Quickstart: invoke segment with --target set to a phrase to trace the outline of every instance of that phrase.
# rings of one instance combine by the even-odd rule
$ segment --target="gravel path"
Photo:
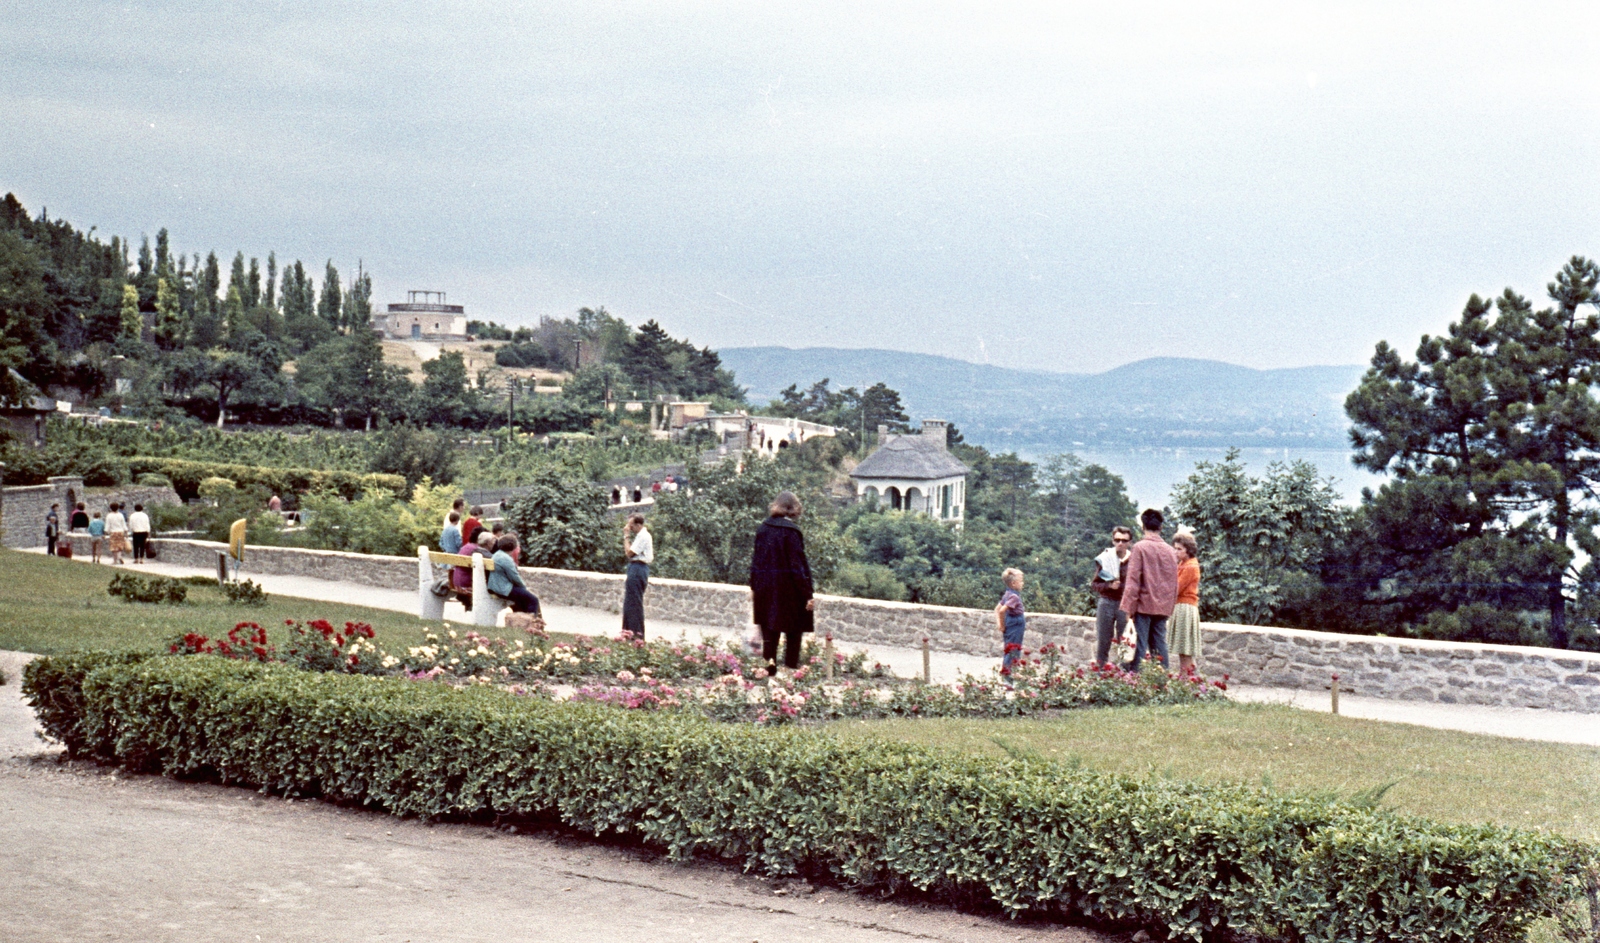
[[[280,800],[245,789],[129,775],[85,763],[65,762],[33,737],[34,719],[18,695],[18,669],[27,656],[0,653],[8,684],[0,689],[0,900],[7,902],[3,938],[10,943],[69,943],[73,941],[429,941],[549,941],[581,943],[807,941],[878,943],[925,941],[1104,943],[1120,938],[1064,926],[961,914],[949,909],[875,900],[828,887],[766,882],[716,863],[672,864],[635,850],[606,846],[559,833],[516,834],[479,825],[432,825],[316,802]]]

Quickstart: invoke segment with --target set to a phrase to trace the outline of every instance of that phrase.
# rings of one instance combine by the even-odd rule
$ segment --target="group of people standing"
[[[1179,529],[1170,544],[1163,538],[1164,516],[1153,508],[1141,514],[1142,537],[1134,542],[1132,529],[1118,525],[1111,533],[1112,546],[1096,557],[1090,585],[1097,598],[1095,666],[1110,665],[1112,642],[1125,637],[1130,621],[1134,627],[1133,655],[1129,670],[1138,671],[1143,662],[1152,657],[1167,668],[1170,654],[1178,655],[1180,671],[1193,674],[1202,645],[1198,610],[1200,573],[1197,541],[1191,532]],[[1022,646],[1025,624],[1021,595],[1024,577],[1020,570],[1007,568],[1002,576],[1006,589],[994,612],[1005,649],[1001,671],[1008,672]]]
[[[101,562],[103,543],[111,556],[113,565],[121,565],[124,561],[123,555],[131,551],[133,564],[144,564],[148,557],[148,542],[152,529],[152,523],[142,504],[135,503],[130,513],[124,513],[125,503],[112,502],[103,518],[99,511],[89,513],[84,502],[77,502],[69,518],[68,532],[87,534],[90,540],[92,562]],[[60,551],[61,524],[59,503],[53,503],[45,518],[46,555],[54,556]]]

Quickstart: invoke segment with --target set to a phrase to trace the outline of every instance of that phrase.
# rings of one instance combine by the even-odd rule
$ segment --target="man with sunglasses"
[[[1132,533],[1130,527],[1118,526],[1111,531],[1112,546],[1096,558],[1092,587],[1098,598],[1096,617],[1096,651],[1094,663],[1096,667],[1107,664],[1112,640],[1125,632],[1129,616],[1120,607],[1124,582],[1126,578]]]

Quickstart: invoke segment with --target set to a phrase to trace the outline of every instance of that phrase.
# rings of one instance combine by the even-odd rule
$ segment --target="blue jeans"
[[[1006,615],[1005,620],[1005,626],[1003,635],[1004,645],[1004,650],[1002,662],[1002,672],[1008,674],[1012,663],[1022,657],[1021,653],[1025,632],[1025,616]]]
[[[1140,613],[1133,616],[1137,638],[1137,645],[1131,669],[1136,672],[1140,669],[1141,664],[1152,652],[1164,668],[1168,665],[1167,631],[1168,617]]]

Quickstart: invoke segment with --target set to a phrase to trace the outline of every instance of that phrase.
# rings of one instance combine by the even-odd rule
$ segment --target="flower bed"
[[[1558,836],[1497,827],[1451,826],[1323,797],[1278,794],[1264,788],[1134,779],[1028,759],[992,759],[896,744],[835,738],[826,731],[715,724],[695,715],[621,710],[519,697],[498,686],[425,684],[207,657],[145,657],[95,654],[38,658],[27,667],[25,689],[47,730],[79,755],[170,775],[203,775],[291,794],[314,795],[415,816],[525,815],[553,819],[592,834],[625,833],[675,856],[710,854],[771,875],[804,874],[867,888],[913,888],[953,901],[989,901],[1011,913],[1064,908],[1194,940],[1260,937],[1318,943],[1412,940],[1496,942],[1520,939],[1534,918],[1572,915],[1597,885],[1594,849]]]
[[[633,710],[685,710],[725,721],[747,721],[766,725],[847,718],[918,717],[1006,717],[1093,706],[1184,703],[1220,697],[1226,683],[1169,673],[1152,664],[1138,674],[1109,667],[1093,669],[1066,664],[1061,649],[1048,644],[1038,652],[1024,650],[1007,675],[967,676],[951,686],[896,678],[882,664],[868,664],[867,655],[835,653],[833,678],[827,678],[824,650],[808,642],[801,669],[770,679],[761,661],[733,647],[655,640],[577,638],[570,642],[555,642],[542,630],[529,630],[527,638],[509,641],[468,632],[425,633],[425,643],[395,654],[378,649],[369,626],[348,622],[342,630],[322,620],[289,622],[294,640],[283,654],[230,640],[237,632],[260,633],[255,623],[241,623],[225,641],[189,635],[171,645],[172,654],[214,654],[250,660],[281,661],[310,670],[397,675],[416,681],[503,685],[524,696],[597,702]]]

